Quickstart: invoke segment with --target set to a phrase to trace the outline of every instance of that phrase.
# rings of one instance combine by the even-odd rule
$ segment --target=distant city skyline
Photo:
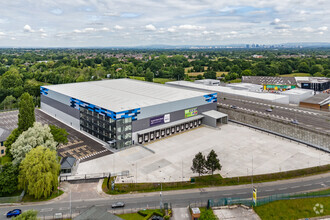
[[[243,0],[232,2],[228,1],[194,0],[187,1],[179,0],[166,0],[162,1],[148,0],[141,1],[137,0],[114,0],[110,1],[94,0],[26,0],[0,1],[0,47],[117,47],[124,46],[128,47],[154,45],[217,45],[240,44],[279,44],[293,42],[330,42],[329,26],[330,22],[330,1],[322,0],[283,1]]]

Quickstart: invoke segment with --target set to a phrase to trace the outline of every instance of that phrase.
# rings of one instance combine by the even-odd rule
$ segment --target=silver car
[[[117,202],[113,204],[112,203],[112,208],[118,208],[126,206],[125,205],[125,203],[123,202]]]

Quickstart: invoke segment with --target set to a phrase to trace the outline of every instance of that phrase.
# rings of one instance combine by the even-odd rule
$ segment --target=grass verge
[[[214,214],[212,209],[207,209],[204,207],[200,208],[199,207],[201,214],[199,219],[204,220],[202,219],[207,220],[218,220],[217,216]]]
[[[47,198],[45,198],[35,199],[34,197],[27,194],[26,193],[22,199],[22,202],[34,202],[47,201],[55,198],[63,194],[64,192],[61,190],[57,190],[53,191],[51,195]]]
[[[195,180],[194,184],[189,181],[177,182],[170,182],[162,183],[162,191],[187,189],[208,187],[217,186],[223,186],[234,185],[247,184],[251,183],[251,176],[236,177],[228,178],[223,178],[218,174],[210,175],[197,177],[193,177]],[[268,174],[258,175],[253,176],[253,180],[255,183],[287,179],[328,172],[330,171],[330,164],[327,165],[297,170]],[[161,183],[157,182],[153,183],[117,183],[115,186],[115,190],[109,190],[107,186],[107,178],[105,178],[102,185],[103,191],[109,194],[122,194],[134,192],[149,192],[160,191]]]
[[[254,208],[255,212],[259,215],[261,219],[268,219],[266,220],[275,219],[300,219],[314,217],[318,217],[323,216],[330,215],[330,201],[329,197],[322,197],[318,198],[298,199],[286,200],[282,200],[273,202],[260,206]],[[321,207],[315,204],[323,204],[323,212],[319,214],[314,211],[314,207],[319,212],[321,212]]]

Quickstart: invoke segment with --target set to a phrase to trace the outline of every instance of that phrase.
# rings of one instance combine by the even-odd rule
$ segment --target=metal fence
[[[211,207],[225,206],[229,205],[242,204],[250,207],[255,206],[259,206],[267,204],[273,201],[294,199],[309,198],[330,197],[330,192],[328,191],[321,191],[319,192],[300,193],[282,194],[277,194],[270,196],[257,198],[257,200],[256,204],[253,203],[252,198],[247,199],[239,198],[225,198],[213,199],[209,199],[207,205]],[[193,204],[191,204],[191,206],[196,206]]]
[[[25,193],[23,190],[22,192],[19,196],[5,197],[0,197],[0,203],[16,203],[21,202],[22,199],[25,194]]]

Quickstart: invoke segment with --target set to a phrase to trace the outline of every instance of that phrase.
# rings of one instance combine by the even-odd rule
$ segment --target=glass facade
[[[97,113],[98,112],[88,110],[88,109],[80,106],[80,129],[94,136],[99,139],[109,143],[111,147],[118,149],[132,145],[132,118],[127,118],[115,120],[105,115]]]

